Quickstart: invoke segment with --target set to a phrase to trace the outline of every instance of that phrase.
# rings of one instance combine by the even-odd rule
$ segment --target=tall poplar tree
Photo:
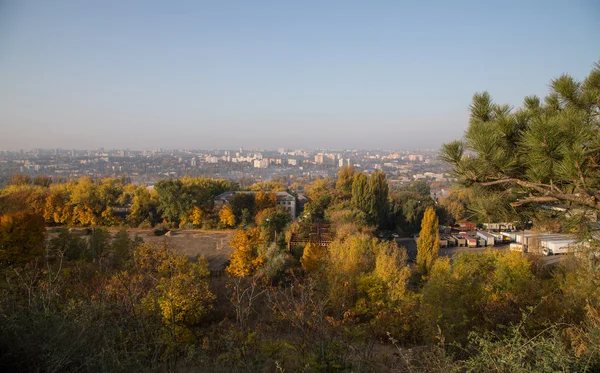
[[[417,269],[423,274],[427,274],[431,269],[435,260],[437,259],[439,252],[439,239],[438,218],[433,207],[428,207],[424,215],[421,225],[421,229],[419,237],[417,241]]]
[[[368,186],[369,194],[369,209],[368,213],[371,223],[381,226],[385,224],[386,222],[389,209],[388,202],[388,198],[389,188],[385,173],[382,171],[375,171],[369,178]]]
[[[352,185],[352,196],[351,201],[353,206],[358,209],[366,213],[368,213],[370,209],[369,202],[369,196],[368,179],[367,175],[361,172],[354,175]]]

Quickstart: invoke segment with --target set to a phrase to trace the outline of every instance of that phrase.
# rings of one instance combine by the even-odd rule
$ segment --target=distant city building
[[[338,166],[341,167],[347,166],[351,166],[351,160],[348,158],[340,158],[338,161]]]
[[[320,154],[316,155],[314,159],[315,159],[315,163],[318,164],[323,164],[324,162],[324,156],[323,154]]]
[[[268,159],[255,159],[254,162],[254,167],[257,168],[266,168],[269,166],[269,162]]]

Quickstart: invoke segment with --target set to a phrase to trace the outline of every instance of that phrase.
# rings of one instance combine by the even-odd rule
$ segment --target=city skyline
[[[10,150],[38,148],[91,149],[98,147],[144,149],[163,148],[234,149],[240,146],[251,148],[438,148],[441,144],[461,136],[468,123],[468,108],[473,93],[488,90],[496,102],[518,107],[526,95],[546,95],[549,78],[568,73],[581,80],[600,56],[591,47],[600,31],[600,5],[584,0],[575,2],[516,2],[499,5],[465,1],[448,4],[441,2],[422,5],[385,1],[370,5],[348,2],[288,4],[269,2],[259,4],[178,2],[174,4],[135,1],[124,3],[60,1],[5,2],[0,5],[0,116],[3,129],[0,148]]]

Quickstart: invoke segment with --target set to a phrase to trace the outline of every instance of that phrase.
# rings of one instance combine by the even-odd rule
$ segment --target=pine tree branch
[[[531,196],[524,199],[520,200],[516,202],[510,203],[511,206],[516,207],[531,203],[553,202],[557,202],[560,200],[554,197],[539,197]]]
[[[530,197],[516,203],[521,205],[526,203],[539,202],[568,201],[580,205],[589,207],[596,210],[600,210],[600,205],[598,196],[593,192],[588,190],[584,193],[565,193],[556,190],[549,185],[530,182],[514,178],[509,178],[486,182],[481,183],[482,186],[487,186],[505,184],[516,184],[525,188],[532,189],[544,195]]]

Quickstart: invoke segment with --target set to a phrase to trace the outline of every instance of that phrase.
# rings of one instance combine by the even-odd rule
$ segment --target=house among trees
[[[274,194],[277,199],[277,205],[283,207],[289,212],[292,219],[295,219],[296,215],[297,208],[296,203],[296,198],[292,195],[286,192],[268,192]],[[253,191],[230,191],[217,195],[214,200],[215,207],[221,207],[230,203],[233,199],[236,194],[247,194],[255,196],[259,192]]]

